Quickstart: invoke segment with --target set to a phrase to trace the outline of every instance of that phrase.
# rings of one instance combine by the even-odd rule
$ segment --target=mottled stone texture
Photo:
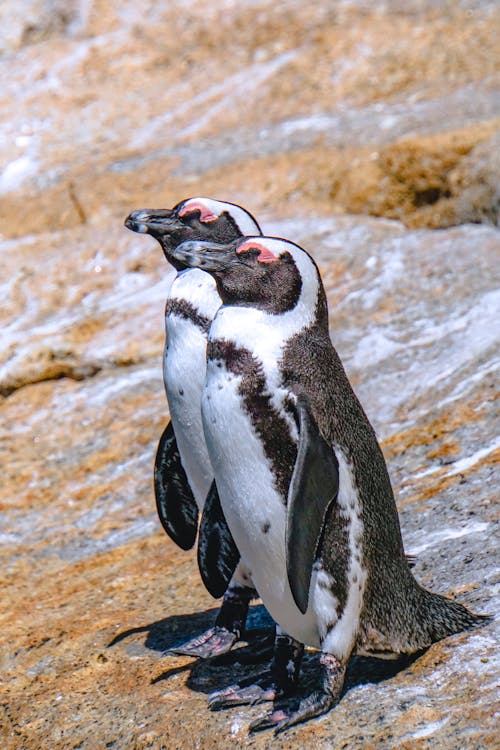
[[[125,231],[122,218],[133,208],[169,206],[188,195],[208,195],[241,203],[256,214],[266,232],[290,237],[310,250],[319,263],[327,288],[332,336],[353,383],[381,439],[397,495],[406,547],[418,557],[414,573],[425,585],[483,612],[496,613],[495,549],[498,441],[499,199],[499,4],[435,0],[369,2],[164,2],[5,0],[0,10],[0,233],[0,424],[1,478],[0,738],[1,749],[190,748],[492,748],[499,742],[492,711],[499,674],[495,624],[436,645],[404,671],[367,658],[351,662],[345,698],[327,717],[296,728],[274,742],[269,733],[247,738],[246,725],[263,710],[259,707],[210,714],[205,695],[258,668],[232,661],[213,666],[161,655],[166,648],[208,627],[218,606],[201,587],[193,553],[182,554],[164,535],[154,513],[152,463],[157,441],[168,417],[161,378],[164,300],[170,272],[155,241]],[[307,657],[302,689],[315,677],[315,659]],[[268,623],[257,606],[250,622],[255,629]]]

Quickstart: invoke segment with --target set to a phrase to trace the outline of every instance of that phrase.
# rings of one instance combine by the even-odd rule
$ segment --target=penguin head
[[[247,236],[226,244],[218,244],[202,240],[184,242],[174,250],[175,257],[186,266],[199,268],[211,274],[216,280],[219,294],[224,304],[258,307],[272,313],[280,314],[292,309],[298,304],[316,306],[322,287],[317,267],[310,255],[298,245],[280,238],[259,236]]]
[[[187,240],[207,240],[218,243],[227,243],[245,235],[258,235],[262,231],[252,215],[238,205],[207,198],[198,197],[181,201],[172,209],[143,209],[134,211],[125,219],[125,226],[135,232],[149,234],[156,238],[161,245],[167,260],[179,270],[187,267],[173,255],[172,250],[181,243]]]

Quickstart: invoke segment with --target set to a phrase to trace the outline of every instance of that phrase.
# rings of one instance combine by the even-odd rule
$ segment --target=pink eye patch
[[[237,254],[247,251],[256,249],[260,252],[257,258],[258,261],[264,263],[270,263],[278,261],[279,257],[276,256],[264,245],[254,241],[248,241],[240,245],[237,250]]]
[[[200,213],[200,221],[204,223],[215,221],[218,217],[213,214],[202,202],[197,201],[193,201],[185,204],[179,212],[180,217],[199,211]]]

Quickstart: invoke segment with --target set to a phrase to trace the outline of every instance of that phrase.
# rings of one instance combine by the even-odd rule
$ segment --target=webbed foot
[[[270,728],[274,728],[274,734],[276,735],[295,725],[303,722],[311,718],[320,716],[328,712],[337,701],[332,696],[320,691],[316,691],[297,704],[297,700],[286,703],[283,701],[277,702],[270,713],[252,722],[249,727],[249,732],[255,732]]]
[[[239,633],[232,632],[223,627],[214,626],[202,634],[180,645],[169,649],[165,654],[185,655],[205,659],[209,659],[219,655],[227,653],[239,639]]]
[[[208,703],[209,708],[213,711],[226,708],[244,705],[252,705],[268,701],[274,701],[276,694],[276,689],[272,677],[270,673],[263,673],[241,681],[239,685],[233,685],[222,690],[216,692],[209,696]]]
[[[274,735],[278,734],[293,726],[326,713],[338,702],[344,682],[346,664],[336,659],[333,655],[322,653],[320,659],[323,670],[323,689],[314,692],[302,700],[297,704],[297,700],[285,701],[281,700],[276,702],[271,712],[251,723],[249,729],[251,733],[274,727]]]
[[[226,592],[214,626],[202,634],[180,645],[170,649],[164,654],[186,655],[204,659],[208,659],[228,653],[240,639],[245,626],[250,600],[257,595],[253,588],[237,586],[231,586]]]
[[[239,683],[211,695],[209,699],[209,706],[211,710],[243,705],[252,705],[277,699],[290,695],[296,690],[304,646],[280,631],[275,638],[273,660],[270,671],[249,677]]]

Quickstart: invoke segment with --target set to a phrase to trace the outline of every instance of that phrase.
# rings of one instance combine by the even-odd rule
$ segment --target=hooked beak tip
[[[125,219],[124,224],[126,228],[137,233],[148,233],[149,229],[147,225],[143,222],[139,221],[135,218],[133,218],[133,213]]]

